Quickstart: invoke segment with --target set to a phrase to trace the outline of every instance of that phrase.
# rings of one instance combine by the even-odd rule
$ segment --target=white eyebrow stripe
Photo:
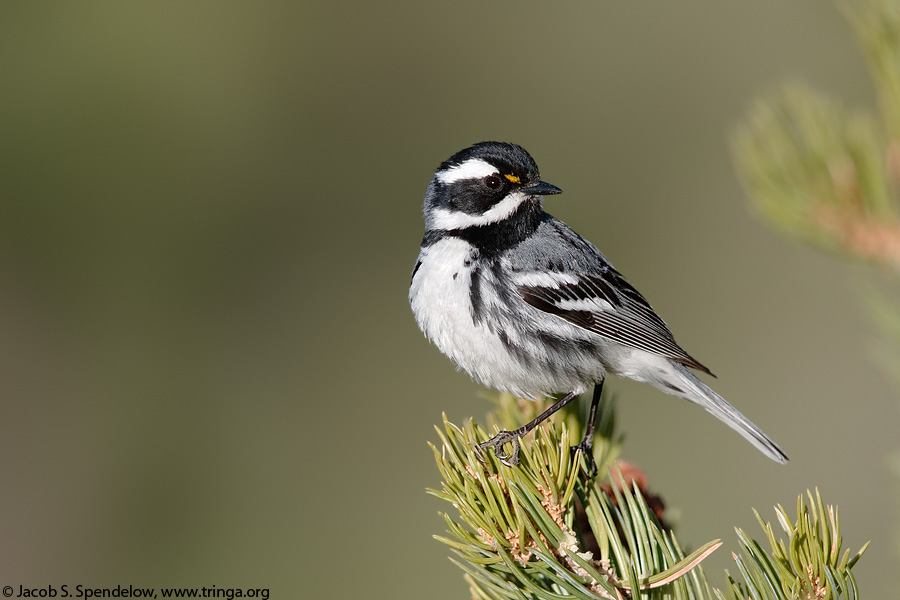
[[[494,174],[498,174],[498,169],[481,159],[476,158],[472,158],[456,166],[440,171],[436,173],[436,178],[444,184],[450,184],[460,180],[482,178]]]
[[[451,230],[464,229],[470,227],[488,225],[502,221],[512,215],[529,196],[517,191],[511,193],[487,211],[481,214],[471,214],[456,210],[449,210],[445,208],[438,208],[433,211],[432,216],[433,220],[431,224],[431,229]]]

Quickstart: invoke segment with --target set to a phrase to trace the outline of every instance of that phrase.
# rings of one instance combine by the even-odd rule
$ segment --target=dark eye
[[[484,178],[484,184],[489,188],[495,190],[499,189],[502,185],[502,182],[498,176],[494,175],[490,175]]]

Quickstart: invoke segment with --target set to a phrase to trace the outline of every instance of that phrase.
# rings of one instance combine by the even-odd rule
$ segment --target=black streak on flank
[[[480,267],[475,267],[470,274],[470,288],[469,292],[473,324],[477,324],[483,320],[484,316],[484,308],[481,295],[480,282],[482,274]]]
[[[499,296],[502,303],[513,313],[516,311],[516,303],[519,299],[513,295],[511,283],[508,278],[499,261],[493,261],[490,266],[492,278],[497,284],[495,291]]]
[[[566,338],[539,330],[536,334],[542,344],[553,349],[554,351],[563,353],[571,351],[577,351],[583,354],[595,354],[597,351],[597,346],[588,340],[582,339],[574,339]]]
[[[532,357],[520,347],[512,342],[504,331],[498,331],[498,336],[505,349],[511,354],[529,366],[533,365]]]

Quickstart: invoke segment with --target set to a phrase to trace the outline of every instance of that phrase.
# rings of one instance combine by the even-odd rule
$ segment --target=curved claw
[[[516,432],[504,431],[500,431],[499,433],[486,442],[480,444],[476,447],[481,450],[491,446],[494,450],[495,456],[505,465],[511,467],[518,465],[519,461],[519,438],[522,435]],[[503,451],[503,446],[508,443],[512,443],[512,451],[509,453]]]

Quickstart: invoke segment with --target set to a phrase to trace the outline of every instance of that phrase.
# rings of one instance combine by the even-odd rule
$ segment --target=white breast
[[[412,281],[409,298],[416,319],[421,329],[430,340],[459,366],[481,382],[497,387],[491,376],[493,358],[506,354],[499,338],[473,319],[471,300],[471,267],[466,264],[473,259],[473,247],[464,240],[450,237],[441,240],[421,251],[419,259],[421,263]]]

